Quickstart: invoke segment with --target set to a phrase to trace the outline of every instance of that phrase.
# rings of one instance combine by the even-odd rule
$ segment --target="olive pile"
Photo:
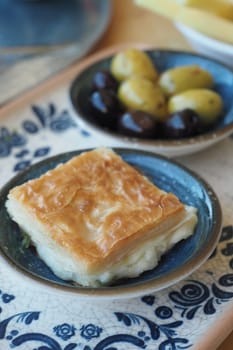
[[[97,122],[102,126],[127,136],[146,138],[164,138],[175,139],[198,135],[212,126],[220,117],[223,107],[223,102],[220,96],[212,90],[214,82],[210,73],[196,65],[182,66],[173,68],[159,74],[151,59],[145,52],[135,49],[128,49],[115,55],[112,59],[110,69],[96,72],[93,77],[89,101],[89,105]]]

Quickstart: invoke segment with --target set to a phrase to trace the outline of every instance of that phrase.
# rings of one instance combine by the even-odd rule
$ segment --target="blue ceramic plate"
[[[207,132],[194,137],[173,140],[163,139],[143,139],[128,137],[119,134],[102,127],[96,121],[93,115],[89,110],[87,102],[90,91],[91,83],[94,73],[102,69],[109,69],[111,60],[114,54],[123,50],[121,46],[108,51],[103,52],[102,55],[94,55],[74,79],[70,88],[70,97],[78,122],[81,122],[90,132],[101,136],[102,145],[105,141],[116,147],[122,147],[142,149],[169,156],[177,156],[189,154],[199,151],[216,143],[223,139],[233,132],[233,71],[219,62],[209,58],[193,53],[163,49],[145,50],[151,58],[159,72],[163,72],[169,69],[179,66],[195,64],[207,70],[213,77],[215,83],[213,90],[220,94],[223,100],[224,108],[222,116],[217,124]]]
[[[182,279],[199,267],[212,253],[218,241],[221,228],[222,218],[220,204],[213,190],[197,175],[175,162],[164,157],[147,152],[124,149],[115,149],[116,152],[122,156],[124,160],[137,168],[155,184],[167,192],[172,192],[176,195],[185,203],[198,208],[198,223],[193,236],[180,242],[166,254],[162,258],[158,266],[152,270],[141,274],[138,278],[126,279],[120,281],[113,286],[97,288],[86,288],[57,278],[38,256],[33,248],[25,248],[23,244],[23,236],[18,226],[10,218],[5,208],[5,204],[8,192],[11,188],[28,180],[39,176],[59,164],[82,152],[78,151],[63,154],[47,159],[32,166],[25,171],[19,174],[3,187],[0,194],[0,251],[10,265],[32,281],[50,289],[55,289],[82,296],[112,298],[135,296],[144,294],[162,289]]]

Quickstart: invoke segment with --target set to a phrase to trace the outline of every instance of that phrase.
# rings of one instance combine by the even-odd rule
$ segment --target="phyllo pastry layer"
[[[104,148],[100,148],[95,150],[84,152],[65,163],[60,165],[44,174],[40,178],[34,179],[14,188],[10,191],[6,205],[8,211],[12,218],[29,236],[39,255],[54,272],[57,276],[67,280],[72,280],[82,285],[91,286],[111,283],[117,279],[137,276],[143,272],[156,266],[162,254],[180,240],[192,234],[197,220],[196,210],[189,206],[185,206],[174,194],[165,192],[158,188],[137,170],[126,162],[112,150]]]

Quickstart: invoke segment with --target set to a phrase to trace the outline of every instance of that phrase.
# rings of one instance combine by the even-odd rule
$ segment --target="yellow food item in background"
[[[134,0],[136,4],[143,7],[153,11],[176,22],[181,23],[208,36],[224,42],[233,44],[233,21],[229,20],[207,11],[204,11],[198,8],[183,6],[179,4],[173,0]]]
[[[223,17],[227,19],[233,20],[233,2],[228,0],[173,0],[179,4],[186,6],[197,8],[214,14],[218,16]]]
[[[169,113],[173,113],[181,111],[185,109],[190,109],[194,111],[199,115],[201,122],[205,125],[209,125],[215,122],[220,116],[222,112],[223,108],[223,101],[220,95],[213,91],[206,89],[196,89],[192,90],[188,90],[179,94],[175,95],[169,99],[168,106]]]
[[[130,48],[116,54],[112,60],[111,65],[111,69],[110,67],[111,72],[118,81],[122,81],[130,77],[134,76],[138,76],[154,81],[156,81],[158,77],[158,73],[149,56],[144,52],[140,50],[132,48]]]
[[[168,96],[176,94],[189,89],[202,88],[212,88],[214,83],[213,78],[210,73],[206,70],[198,66],[193,64],[194,65],[178,66],[170,69],[163,72],[160,76],[158,83],[165,95]]]
[[[131,110],[138,110],[149,113],[155,117],[155,119],[162,121],[168,116],[166,99],[161,90],[156,84],[149,80],[138,76],[133,76],[123,82],[122,82],[119,88],[118,93],[118,98],[127,109]]]

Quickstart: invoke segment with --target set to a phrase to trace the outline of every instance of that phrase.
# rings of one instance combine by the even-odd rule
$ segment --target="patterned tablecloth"
[[[180,158],[180,162],[193,169],[209,182],[219,197],[223,208],[224,222],[221,239],[214,253],[206,263],[188,278],[169,288],[151,295],[146,295],[141,298],[103,302],[81,301],[75,297],[49,293],[42,289],[35,289],[19,275],[13,272],[1,258],[0,263],[0,350],[6,350],[14,348],[27,350],[121,350],[146,349],[150,350],[203,349],[214,349],[227,335],[233,327],[233,218],[232,214],[233,202],[233,159],[232,155],[233,139],[230,137],[219,144],[198,154]],[[21,109],[16,108],[6,115],[0,116],[0,186],[20,170],[44,158],[61,152],[95,146],[106,145],[104,140],[90,134],[78,124],[68,98],[67,85],[63,85],[41,97],[36,98]]]

